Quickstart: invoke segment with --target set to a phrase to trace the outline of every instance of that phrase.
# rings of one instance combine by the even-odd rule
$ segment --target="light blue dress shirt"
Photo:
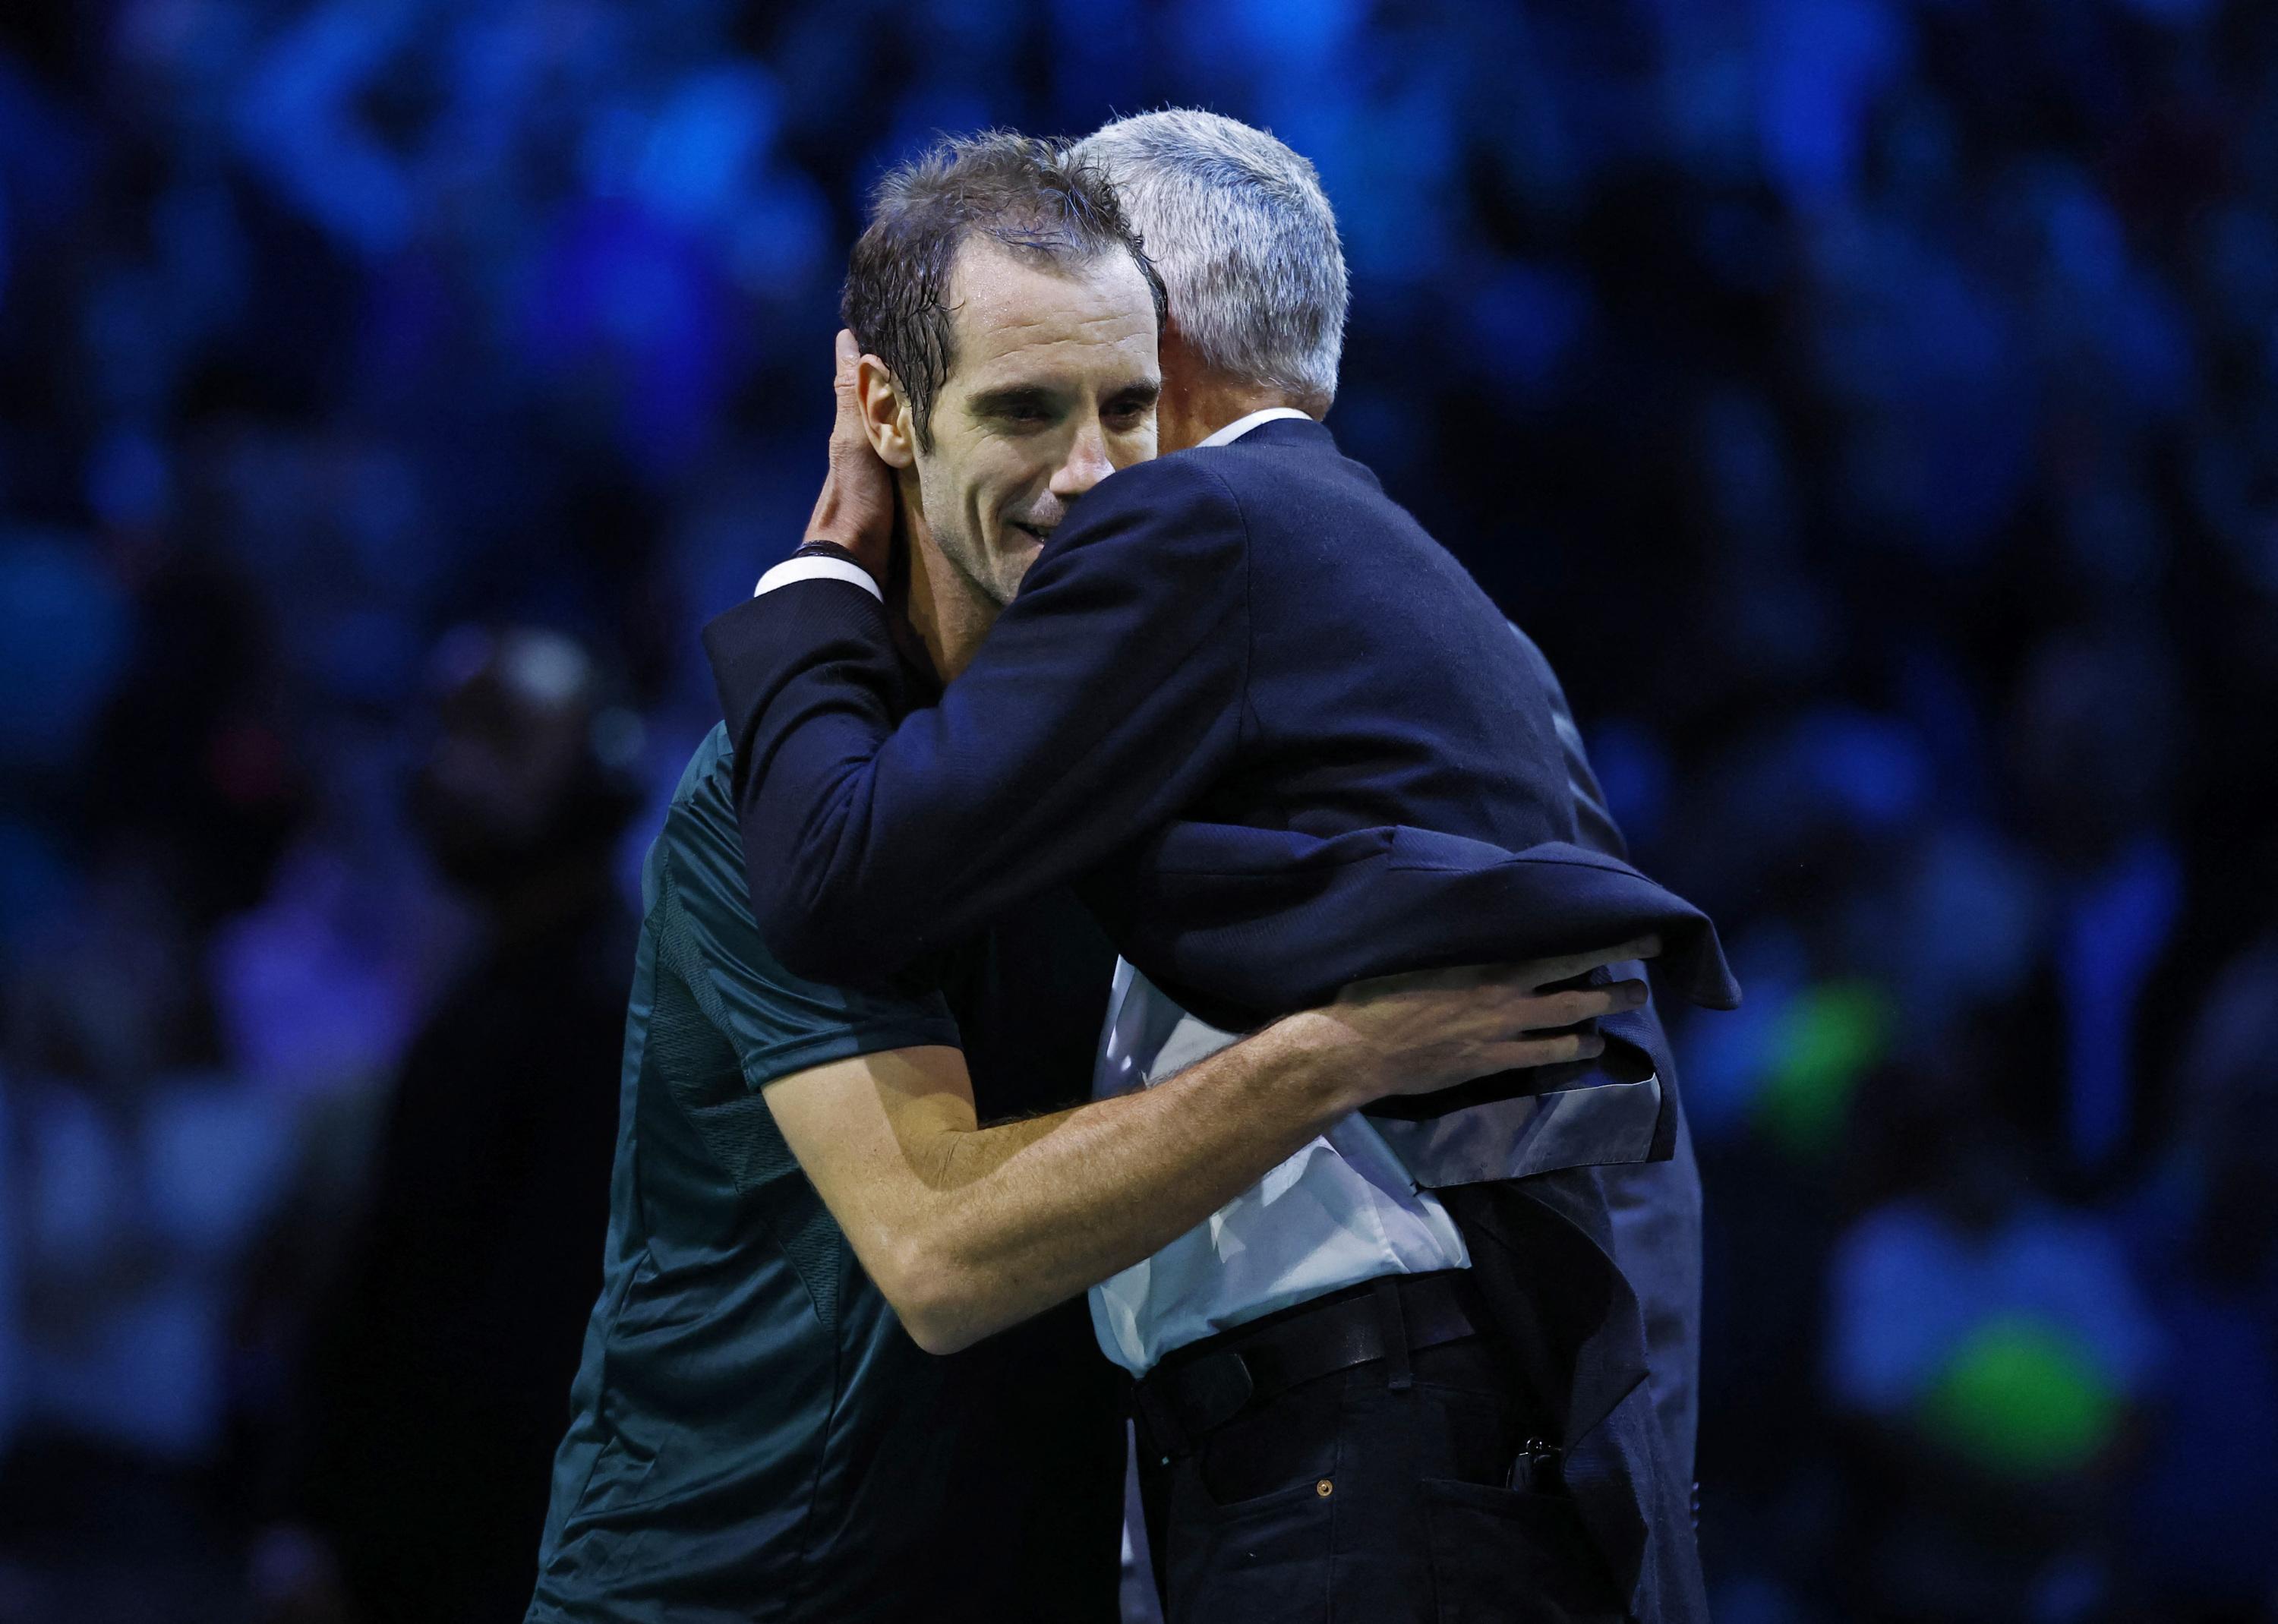
[[[1096,1333],[1106,1356],[1137,1376],[1171,1350],[1275,1311],[1382,1275],[1466,1268],[1471,1261],[1462,1237],[1438,1200],[1418,1189],[1372,1123],[1355,1114],[1318,1136],[1247,1191],[1162,1250],[1093,1288],[1089,1297]],[[1184,1010],[1126,962],[1119,962],[1095,1074],[1096,1098],[1159,1083],[1236,1040]]]
[[[1355,1114],[1318,1137],[1207,1220],[1150,1257],[1091,1288],[1089,1303],[1101,1348],[1111,1360],[1138,1376],[1173,1349],[1278,1310],[1383,1275],[1426,1272],[1469,1266],[1469,1251],[1440,1201],[1418,1189],[1373,1125]],[[1184,1010],[1125,961],[1119,963],[1095,1072],[1095,1098],[1156,1084],[1235,1041],[1235,1035],[1209,1025]],[[1204,446],[1227,445],[1265,422],[1308,416],[1292,408],[1271,408],[1246,416],[1207,437]]]

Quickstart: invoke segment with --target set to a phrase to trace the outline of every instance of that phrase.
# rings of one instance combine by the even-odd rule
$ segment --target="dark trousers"
[[[1394,1303],[1386,1343],[1403,1342],[1401,1355],[1376,1359],[1258,1396],[1205,1430],[1148,1425],[1142,1405],[1140,1482],[1167,1624],[1620,1624],[1624,1608],[1550,1465],[1531,1466],[1527,1445],[1554,1430],[1488,1340],[1477,1335],[1407,1351]],[[1249,1340],[1303,1338],[1306,1311],[1382,1297],[1367,1286],[1221,1335],[1172,1357],[1188,1361],[1242,1349]]]

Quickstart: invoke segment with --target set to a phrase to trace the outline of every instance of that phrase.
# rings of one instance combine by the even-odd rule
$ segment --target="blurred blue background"
[[[1464,561],[1558,664],[1641,863],[1720,919],[1750,1001],[1678,1035],[1709,1193],[1703,1551],[1724,1621],[2278,1619],[2278,10],[2214,0],[856,0],[790,8],[693,0],[19,0],[0,15],[0,1620],[249,1619],[325,1560],[322,1513],[294,1498],[312,1343],[358,1242],[408,1053],[498,961],[507,913],[452,883],[406,797],[493,626],[547,629],[591,657],[577,723],[642,802],[605,862],[622,882],[714,705],[694,632],[795,541],[820,474],[837,287],[868,183],[932,133],[1000,123],[1061,134],[1170,101],[1264,123],[1317,161],[1345,226],[1356,297],[1334,431]],[[576,1272],[599,1264],[599,1204],[557,1236]],[[623,958],[592,1005],[608,1087]]]

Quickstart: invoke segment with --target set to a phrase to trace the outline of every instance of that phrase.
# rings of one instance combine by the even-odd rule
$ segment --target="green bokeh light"
[[[1922,1405],[1921,1420],[1926,1433],[1996,1475],[2012,1478],[2043,1479],[2075,1471],[2088,1465],[2110,1445],[2120,1425],[2123,1400],[2089,1352],[2063,1327],[2033,1315],[2013,1314],[1989,1319],[1960,1346]]]
[[[1779,1012],[1770,1034],[1769,1068],[1754,1108],[1758,1125],[1788,1153],[1806,1160],[1825,1157],[1839,1141],[1859,1078],[1883,1056],[1890,1040],[1893,1015],[1889,995],[1872,981],[1852,980],[1826,983],[1801,993]]]

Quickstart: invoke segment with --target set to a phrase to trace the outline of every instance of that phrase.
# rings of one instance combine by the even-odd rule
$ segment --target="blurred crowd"
[[[579,1324],[598,1278],[634,863],[686,754],[716,717],[694,631],[794,543],[820,473],[837,286],[868,180],[938,128],[1084,133],[1115,111],[1197,103],[1265,125],[1317,161],[1344,224],[1356,298],[1334,431],[1468,565],[1557,663],[1641,864],[1719,919],[1749,1000],[1678,1034],[1710,1222],[1702,1441],[1704,1559],[1726,1622],[2278,1620],[2278,11],[2217,0],[844,0],[827,7],[670,0],[25,0],[0,16],[0,1621],[518,1617]]]

